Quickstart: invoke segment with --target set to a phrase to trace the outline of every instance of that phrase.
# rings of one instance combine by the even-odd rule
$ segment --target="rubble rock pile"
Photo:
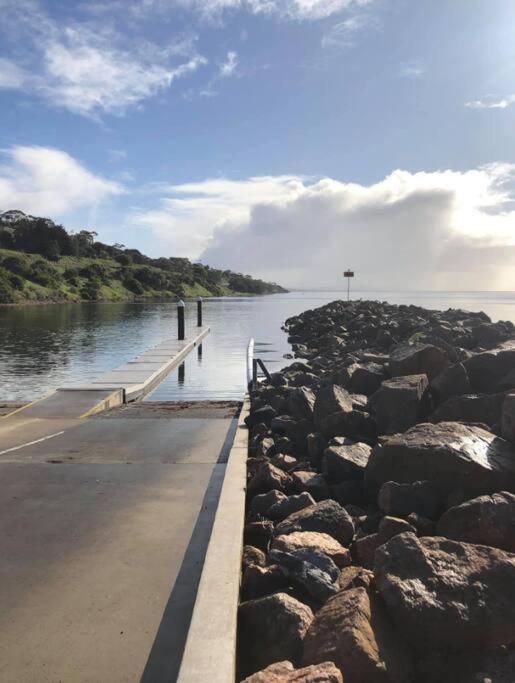
[[[451,309],[443,312],[370,301],[335,302],[287,320],[284,325],[297,360],[251,392],[247,501],[238,639],[240,679],[247,682],[444,683],[515,682],[515,326],[510,322],[492,323],[486,314]]]

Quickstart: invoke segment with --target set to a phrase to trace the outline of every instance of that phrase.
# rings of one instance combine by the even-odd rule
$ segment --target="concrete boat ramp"
[[[47,398],[0,419],[0,669],[1,683],[170,683],[177,678],[225,472],[238,424],[240,404],[232,402],[160,403],[127,403],[128,398],[141,396],[164,377],[208,332],[204,330],[188,343],[166,342],[128,365],[89,385],[59,391]]]

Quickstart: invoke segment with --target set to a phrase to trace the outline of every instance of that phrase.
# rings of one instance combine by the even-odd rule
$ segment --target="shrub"
[[[15,255],[5,257],[1,264],[3,268],[15,274],[25,278],[29,277],[30,272],[31,268],[30,264],[27,259],[21,256]]]
[[[9,273],[4,269],[0,267],[0,303],[12,303],[14,300],[14,291],[12,286],[9,280]]]
[[[108,269],[104,266],[100,264],[94,263],[88,265],[84,267],[79,271],[79,275],[87,279],[95,279],[100,280],[100,282],[104,284],[108,284],[110,278]]]
[[[31,269],[28,277],[34,282],[46,287],[55,287],[60,279],[60,275],[58,271],[46,261],[38,259],[32,263]]]
[[[140,282],[130,275],[127,275],[123,281],[123,285],[130,291],[137,295],[141,295],[144,293],[144,289]]]
[[[102,284],[99,279],[90,279],[83,285],[80,291],[81,298],[90,301],[98,300]]]

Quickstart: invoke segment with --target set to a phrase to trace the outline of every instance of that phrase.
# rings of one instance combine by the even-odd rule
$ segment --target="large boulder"
[[[353,544],[353,553],[357,560],[358,564],[368,569],[372,569],[374,565],[375,553],[376,550],[394,536],[406,532],[416,532],[416,528],[407,521],[400,518],[386,516],[380,521],[377,532],[356,538]]]
[[[452,397],[470,393],[470,383],[465,366],[460,362],[451,366],[435,377],[432,381],[430,386],[432,395],[436,403],[441,403]]]
[[[243,572],[241,586],[241,594],[242,600],[250,600],[263,597],[276,592],[288,589],[288,581],[280,567],[276,565],[270,565],[263,567],[253,564],[247,567]]]
[[[366,465],[370,456],[371,451],[371,447],[366,444],[360,442],[356,443],[347,440],[341,445],[330,445],[324,452],[322,459],[322,471],[326,480],[330,483],[338,483],[346,480],[359,479],[363,478]]]
[[[312,420],[315,402],[315,395],[313,391],[306,387],[298,387],[300,388],[293,389],[289,395],[288,403],[291,414],[297,420],[305,419]]]
[[[325,533],[315,532],[294,532],[290,534],[275,537],[271,545],[271,550],[278,550],[284,552],[290,553],[300,548],[306,548],[324,553],[340,568],[344,567],[350,564],[351,559],[349,550],[343,546],[331,536]]]
[[[301,470],[297,470],[291,473],[294,488],[299,492],[307,492],[313,497],[315,501],[320,501],[329,498],[330,494],[327,483],[323,475],[311,471]]]
[[[507,375],[515,368],[515,340],[508,341],[489,351],[473,355],[472,357],[463,362],[468,374],[472,390],[476,392],[484,392],[488,393],[496,391],[498,385],[503,379]]]
[[[372,395],[369,402],[379,430],[380,434],[391,434],[404,431],[419,422],[427,415],[429,406],[428,399],[428,380],[426,374],[419,374],[397,377],[384,381],[378,391]]]
[[[412,483],[416,481],[430,481],[449,491],[459,488],[469,497],[502,490],[515,490],[515,452],[512,445],[489,432],[478,427],[451,422],[434,424],[423,423],[413,427],[406,432],[386,438],[373,449],[365,471],[365,484],[371,493],[377,493],[383,483],[391,480],[401,483]]]
[[[286,497],[282,500],[276,502],[267,510],[267,515],[270,519],[277,520],[282,520],[295,512],[315,504],[314,498],[307,492],[303,492],[299,494]]]
[[[263,494],[259,494],[254,497],[251,504],[251,513],[257,514],[266,515],[270,507],[287,499],[287,497],[280,491],[274,489]]]
[[[429,519],[438,519],[446,500],[445,490],[438,484],[425,481],[416,481],[411,484],[401,484],[397,482],[389,481],[383,484],[379,491],[377,500],[379,508],[387,515],[400,516],[407,516],[413,513]]]
[[[339,386],[334,384],[320,389],[316,397],[314,408],[314,418],[315,424],[318,428],[326,418],[336,413],[342,413],[351,412],[353,408],[351,396],[346,390]]]
[[[349,391],[355,394],[363,394],[367,396],[371,395],[380,387],[381,383],[385,378],[385,374],[383,366],[377,363],[372,362],[361,365],[356,363],[352,368],[352,373],[346,387]]]
[[[291,477],[280,469],[268,462],[265,462],[259,466],[256,472],[248,484],[248,491],[252,493],[259,493],[268,492],[272,490],[276,490],[281,492],[286,491],[292,488],[292,481]]]
[[[266,597],[244,602],[240,605],[238,631],[243,674],[247,675],[260,670],[275,662],[286,659],[295,663],[299,662],[302,652],[302,645],[305,634],[313,618],[313,613],[309,607],[285,593],[276,593]]]
[[[472,423],[481,423],[493,428],[501,422],[502,408],[505,399],[505,395],[501,393],[499,394],[492,394],[478,395],[472,394],[452,397],[443,403],[433,412],[429,418],[431,422],[443,422],[456,421]]]
[[[501,492],[490,495],[481,496],[457,506],[451,508],[444,513],[437,524],[437,534],[454,540],[496,547],[515,554],[515,495],[507,492]]]
[[[433,345],[420,343],[408,344],[403,343],[396,346],[390,351],[389,366],[390,373],[392,377],[420,374],[426,374],[430,381],[446,369],[450,364],[448,356],[444,350]]]
[[[309,531],[326,533],[334,538],[344,546],[349,544],[354,534],[354,525],[351,518],[348,514],[339,504],[332,500],[326,500],[300,510],[290,515],[276,526],[275,533],[276,536],[298,532]]]
[[[503,405],[502,414],[502,436],[506,439],[512,442],[515,442],[515,392],[511,392],[506,395]]]
[[[515,641],[515,602],[507,597],[515,594],[515,555],[487,546],[462,543],[439,537],[417,538],[413,533],[405,533],[394,537],[376,550],[374,571],[376,584],[391,616],[418,649],[423,650],[429,645],[449,649],[465,649],[472,646],[481,647],[497,646]]]
[[[340,592],[330,599],[317,613],[308,630],[304,640],[303,663],[307,665],[327,661],[333,661],[343,674],[346,683],[407,683],[411,681],[412,661],[410,651],[391,625],[377,600],[361,587]]]
[[[310,666],[295,670],[291,662],[285,661],[275,663],[243,680],[242,683],[343,683],[343,679],[341,673],[332,662],[326,662],[319,664]]]

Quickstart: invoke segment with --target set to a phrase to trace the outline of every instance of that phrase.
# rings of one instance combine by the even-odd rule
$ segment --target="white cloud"
[[[302,189],[302,179],[292,176],[267,177],[263,176],[240,181],[213,179],[197,183],[154,187],[153,191],[163,196],[157,209],[149,211],[139,211],[134,213],[131,220],[136,225],[149,229],[157,237],[165,252],[176,255],[198,257],[208,245],[215,230],[222,226],[238,226],[248,221],[253,207],[268,201],[280,203],[296,196]]]
[[[8,59],[0,58],[0,88],[9,89],[19,89],[23,88],[27,80],[27,75],[24,70],[15,63]]]
[[[210,180],[159,189],[163,197],[158,209],[133,215],[133,222],[152,231],[157,238],[160,253],[199,257],[211,265],[251,272],[292,286],[305,287],[341,286],[341,270],[349,266],[355,268],[364,287],[411,289],[513,289],[513,264],[515,260],[515,198],[514,166],[494,164],[466,172],[445,171],[413,173],[397,170],[378,183],[367,185],[340,182],[327,178],[316,181],[296,176],[260,177],[240,181]]]
[[[421,66],[414,64],[403,64],[400,69],[399,74],[400,78],[414,79],[418,79],[424,77],[425,71]]]
[[[110,198],[123,193],[124,189],[120,184],[93,174],[67,153],[53,148],[33,146],[17,146],[1,152],[4,162],[0,161],[0,210],[19,209],[27,213],[52,217],[62,215],[81,207],[92,207]]]
[[[468,101],[470,102],[464,103],[466,107],[474,109],[505,109],[515,104],[515,95],[510,95],[500,98],[496,98],[492,96],[489,96],[482,100]]]
[[[323,48],[349,48],[354,47],[357,34],[369,28],[377,25],[376,19],[372,16],[368,14],[358,14],[353,15],[346,19],[333,25],[323,37],[321,43]]]
[[[174,81],[194,72],[208,61],[195,51],[196,36],[182,36],[163,47],[149,42],[140,37],[129,38],[98,22],[91,24],[58,24],[45,15],[36,3],[29,0],[20,0],[20,7],[9,0],[0,0],[10,20],[3,25],[4,33],[9,27],[17,37],[17,42],[25,45],[25,59],[32,62],[30,75],[12,60],[0,60],[0,87],[15,87],[45,98],[50,104],[84,116],[95,117],[105,113],[122,115],[128,108],[140,106],[144,101],[169,88]]]
[[[44,51],[45,73],[38,88],[50,101],[73,112],[84,115],[93,115],[105,112],[120,114],[160,91],[169,87],[174,80],[196,70],[207,61],[204,57],[195,56],[174,68],[157,63],[150,63],[140,57],[122,50],[108,47],[103,40],[96,45],[91,35],[76,29],[67,29],[65,41],[50,43]]]
[[[227,53],[226,60],[220,64],[219,73],[219,77],[224,78],[229,77],[233,75],[238,65],[238,54],[234,51],[228,51]]]
[[[150,12],[163,11],[168,12],[172,9],[181,8],[192,10],[209,20],[220,17],[225,11],[243,10],[253,14],[265,14],[278,16],[285,19],[298,20],[316,20],[325,18],[346,10],[353,10],[371,4],[377,0],[134,0],[130,5],[132,15],[139,16],[145,15]]]

